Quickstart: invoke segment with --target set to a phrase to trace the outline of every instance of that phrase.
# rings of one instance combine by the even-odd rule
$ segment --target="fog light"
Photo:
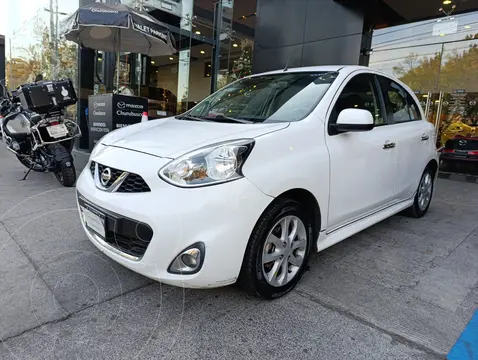
[[[179,274],[193,274],[198,272],[201,268],[204,259],[205,251],[205,247],[203,243],[196,243],[181,252],[173,261],[169,267],[168,272]]]

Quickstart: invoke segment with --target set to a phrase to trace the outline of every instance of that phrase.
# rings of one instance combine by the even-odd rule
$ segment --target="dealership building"
[[[60,78],[64,70],[70,77],[73,71],[79,99],[76,109],[71,112],[80,125],[83,135],[76,146],[78,163],[82,162],[90,149],[88,115],[88,96],[114,91],[118,70],[121,85],[135,95],[148,98],[149,119],[172,116],[192,107],[212,92],[239,78],[254,73],[290,67],[333,64],[370,66],[401,79],[411,87],[420,99],[429,121],[435,124],[440,135],[458,115],[465,122],[478,122],[478,0],[183,0],[104,0],[108,3],[120,2],[126,5],[143,8],[169,28],[176,42],[177,54],[151,58],[142,54],[122,53],[117,67],[115,54],[85,49],[75,49],[74,67],[66,45],[60,44]],[[91,4],[94,0],[39,0],[37,19],[25,18],[20,23],[24,28],[11,30],[4,41],[0,36],[0,59],[7,43],[6,59],[13,59],[7,67],[6,77],[10,84],[17,84],[33,76],[38,67],[26,73],[14,67],[30,55],[26,48],[45,45],[44,34],[50,37],[58,35],[57,22],[80,6]],[[8,12],[17,12],[23,6],[33,6],[29,0],[19,0],[9,7]],[[40,69],[49,75],[48,57],[38,61]],[[25,35],[38,28],[38,23],[43,24],[43,33],[32,36]]]

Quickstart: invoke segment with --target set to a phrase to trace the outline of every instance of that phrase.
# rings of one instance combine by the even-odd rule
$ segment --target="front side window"
[[[341,111],[346,109],[353,108],[361,109],[369,111],[373,115],[375,127],[376,126],[385,124],[382,113],[374,78],[372,74],[359,74],[351,79],[344,88],[337,101],[332,111],[330,123],[335,123]]]
[[[258,76],[242,79],[225,87],[208,97],[190,111],[178,118],[191,117],[213,121],[223,121],[232,120],[254,122],[292,122],[299,121],[306,117],[317,105],[338,75],[336,72],[288,72],[283,73]]]
[[[411,121],[420,119],[420,113],[417,105],[409,93],[402,86],[390,79],[380,76],[379,79],[384,98],[387,115],[392,122],[399,123]]]

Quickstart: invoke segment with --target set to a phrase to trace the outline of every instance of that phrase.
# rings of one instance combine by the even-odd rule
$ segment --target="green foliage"
[[[21,49],[24,54],[24,56],[8,59],[6,66],[8,85],[9,89],[13,89],[24,83],[33,82],[35,78],[39,73],[43,74],[45,79],[52,79],[53,66],[55,49],[54,44],[50,39],[49,27],[39,21],[35,26],[32,39],[34,42],[25,48]],[[58,71],[58,78],[71,78],[76,86],[77,56],[77,45],[64,40],[58,40],[58,47],[59,62]]]
[[[402,63],[393,68],[394,74],[414,90],[427,91],[432,91],[441,90],[445,92],[451,92],[455,89],[466,89],[467,92],[474,92],[478,91],[478,44],[474,43],[463,51],[454,50],[449,52],[445,52],[442,63],[440,53],[437,53],[430,57],[421,57],[414,53],[410,53]]]
[[[220,89],[230,83],[244,77],[252,74],[252,62],[253,42],[248,39],[241,39],[241,53],[239,57],[233,61],[232,72],[218,76],[217,88]]]

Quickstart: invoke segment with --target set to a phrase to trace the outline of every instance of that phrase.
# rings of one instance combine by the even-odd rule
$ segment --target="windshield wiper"
[[[204,117],[204,119],[211,121],[213,121],[217,119],[223,120],[227,120],[233,122],[244,124],[252,124],[256,122],[250,120],[237,118],[229,117],[226,116],[222,114],[216,114],[215,117]]]
[[[185,115],[181,115],[176,117],[176,118],[181,120],[183,119],[197,121],[206,121],[208,120],[203,117],[197,117],[186,114]]]

